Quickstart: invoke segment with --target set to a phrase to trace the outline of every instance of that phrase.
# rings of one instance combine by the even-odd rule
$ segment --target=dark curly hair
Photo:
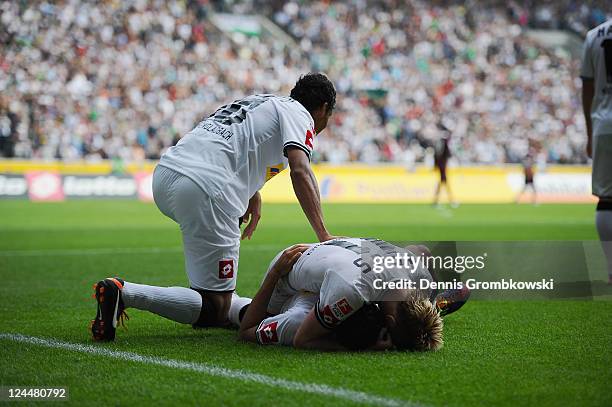
[[[384,315],[377,305],[373,304],[366,304],[334,329],[334,333],[339,344],[352,351],[364,350],[375,344],[384,325]]]
[[[310,73],[301,76],[290,93],[290,97],[299,102],[311,113],[327,103],[327,110],[330,111],[334,109],[336,101],[336,92],[334,86],[327,76],[321,73]]]

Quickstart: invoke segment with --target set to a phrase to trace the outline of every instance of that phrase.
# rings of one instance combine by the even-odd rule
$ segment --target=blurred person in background
[[[583,85],[582,94],[583,107],[587,132],[587,155],[593,159],[592,178],[592,193],[599,198],[596,213],[596,225],[604,252],[607,258],[608,272],[608,283],[612,285],[612,19],[588,32],[584,45],[582,61],[581,76]]]
[[[0,98],[0,157],[5,157],[10,158],[15,156],[15,143],[17,139],[17,126],[19,121],[17,115],[10,110],[8,101],[4,98]]]
[[[534,205],[537,203],[537,193],[534,182],[535,170],[535,157],[536,153],[531,148],[525,157],[522,162],[523,171],[524,175],[524,186],[521,192],[517,196],[514,203],[519,203],[523,195],[529,187],[531,189],[532,201]]]
[[[316,148],[322,161],[403,162],[407,148],[421,164],[426,146],[435,140],[427,131],[437,123],[436,107],[444,117],[453,117],[453,156],[458,162],[496,165],[519,160],[523,153],[510,157],[504,154],[532,127],[552,163],[586,163],[579,93],[575,79],[578,64],[568,53],[543,46],[528,35],[526,28],[533,24],[559,28],[566,19],[571,30],[582,32],[608,12],[605,1],[592,1],[570,8],[571,1],[536,4],[482,2],[476,8],[462,2],[430,2],[411,0],[400,3],[394,0],[349,2],[243,1],[85,2],[73,0],[58,2],[0,2],[0,43],[0,93],[10,98],[20,119],[16,156],[38,159],[134,159],[133,143],[141,145],[149,157],[157,157],[173,144],[174,133],[186,134],[205,112],[216,108],[222,100],[239,99],[246,94],[265,93],[285,94],[299,72],[325,70],[338,86],[339,105],[328,134]],[[288,46],[271,35],[247,36],[221,33],[212,23],[212,13],[263,14],[278,24],[296,43]],[[387,92],[381,103],[369,103],[364,93]],[[482,137],[487,121],[495,121],[494,131]],[[421,143],[415,147],[408,141],[415,136]]]
[[[454,199],[452,193],[447,177],[447,169],[448,161],[452,155],[450,149],[449,143],[451,134],[448,128],[443,123],[437,123],[438,130],[442,132],[442,136],[435,146],[434,161],[434,165],[439,173],[440,179],[435,188],[434,199],[433,205],[437,207],[439,204],[439,198],[442,187],[444,186],[446,190],[448,199],[452,207],[457,207],[458,205]]]

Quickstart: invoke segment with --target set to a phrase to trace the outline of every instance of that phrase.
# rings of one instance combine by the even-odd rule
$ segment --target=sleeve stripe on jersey
[[[284,153],[285,157],[287,156],[286,149],[289,147],[295,147],[299,148],[304,151],[307,154],[309,161],[311,157],[311,153],[309,149],[305,146],[299,143],[291,141],[290,141],[284,144]]]
[[[592,77],[581,75],[580,78],[586,80],[593,80],[594,78]]]
[[[334,326],[327,323],[325,321],[322,315],[320,315],[320,311],[319,308],[320,304],[320,300],[319,299],[315,305],[314,310],[314,312],[316,317],[318,321],[324,328],[328,329],[332,329],[335,327]]]

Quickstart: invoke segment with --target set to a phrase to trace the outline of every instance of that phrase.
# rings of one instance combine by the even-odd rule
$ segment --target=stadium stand
[[[537,2],[487,2],[476,9],[460,2],[442,7],[430,2],[408,1],[309,2],[309,8],[295,2],[265,1],[224,2],[180,1],[83,2],[70,0],[62,3],[5,1],[1,3],[0,54],[0,155],[26,158],[71,160],[83,158],[94,161],[107,158],[135,161],[158,158],[163,151],[220,104],[256,92],[287,93],[300,73],[312,70],[326,71],[339,90],[338,109],[325,136],[318,140],[316,160],[330,163],[361,162],[395,162],[409,167],[426,159],[443,126],[451,130],[453,155],[456,162],[493,164],[519,162],[531,146],[539,150],[545,161],[559,163],[586,163],[583,119],[579,101],[578,62],[566,50],[545,48],[525,33],[532,27],[572,30],[580,35],[606,17],[602,2]],[[240,15],[262,14],[286,32],[286,37],[241,29]],[[238,15],[235,29],[223,30],[213,22],[217,12]],[[561,25],[558,15],[572,16]]]

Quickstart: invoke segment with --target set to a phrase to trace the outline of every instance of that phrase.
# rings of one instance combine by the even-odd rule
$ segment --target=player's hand
[[[261,197],[259,192],[256,192],[250,200],[246,211],[243,217],[243,221],[248,223],[243,232],[241,238],[242,239],[248,238],[249,240],[256,229],[258,223],[261,217]]]
[[[297,244],[285,250],[276,262],[272,268],[270,272],[276,273],[279,278],[287,274],[291,271],[293,266],[297,261],[300,257],[302,253],[306,251],[310,246],[305,244]]]
[[[323,242],[339,238],[342,238],[342,236],[335,236],[331,235],[328,233],[327,233],[320,236],[319,237],[319,241],[322,242]]]

